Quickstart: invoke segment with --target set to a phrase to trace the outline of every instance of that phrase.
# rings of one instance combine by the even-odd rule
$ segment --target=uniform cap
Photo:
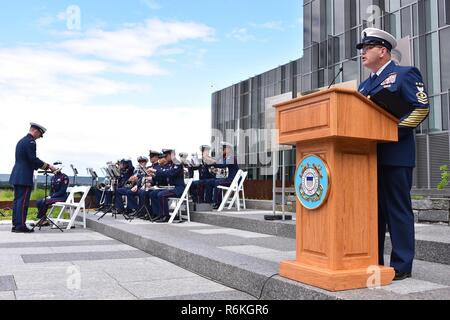
[[[149,153],[150,158],[157,157],[159,157],[160,153],[159,151],[150,150]]]
[[[149,161],[147,157],[141,156],[137,158],[137,161],[140,162],[148,162]]]
[[[34,122],[31,122],[30,125],[31,127],[36,129],[40,131],[42,135],[42,136],[46,133],[47,129],[44,127]]]
[[[380,45],[386,47],[390,51],[397,47],[397,42],[394,36],[387,32],[377,28],[367,28],[363,30],[361,38],[362,39],[361,43],[358,43],[356,47],[360,51],[364,45]]]
[[[222,141],[221,144],[223,147],[228,147],[233,148],[234,147],[233,144],[226,142]]]
[[[176,151],[172,149],[163,149],[162,152],[165,156],[173,153],[174,152]]]
[[[207,145],[202,145],[200,148],[200,149],[202,152],[206,150],[211,150],[211,146]]]

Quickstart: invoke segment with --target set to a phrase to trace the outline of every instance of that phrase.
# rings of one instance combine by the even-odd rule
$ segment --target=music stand
[[[38,223],[33,226],[32,230],[34,231],[37,226],[39,226],[39,231],[40,231],[42,227],[42,223],[47,222],[51,224],[51,225],[55,227],[62,232],[64,232],[62,228],[61,228],[56,224],[47,216],[47,212],[45,212],[43,217],[38,221]],[[46,177],[45,182],[45,198],[43,199],[47,200],[48,179],[49,174],[52,174],[53,172],[44,170],[46,171],[38,171],[39,174],[43,174]]]
[[[116,194],[115,190],[117,189],[118,185],[118,181],[120,177],[120,172],[118,168],[111,162],[107,163],[108,167],[106,169],[108,173],[108,174],[111,178],[111,182],[112,202],[111,204],[103,214],[99,217],[98,221],[102,219],[106,214],[111,213],[115,217],[113,218],[117,219],[117,210],[115,207],[115,198]]]
[[[74,187],[76,184],[76,178],[78,174],[78,171],[73,165],[72,163],[70,166],[72,168],[74,176],[73,185]]]

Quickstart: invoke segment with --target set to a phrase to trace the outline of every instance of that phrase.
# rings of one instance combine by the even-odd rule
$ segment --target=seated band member
[[[190,190],[192,198],[195,203],[205,203],[205,190],[207,183],[211,180],[215,180],[216,176],[209,171],[210,167],[217,162],[210,155],[211,147],[203,144],[200,148],[202,155],[200,166],[194,169],[199,171],[199,180],[192,183]]]
[[[129,178],[126,186],[117,190],[116,207],[119,211],[123,211],[124,209],[123,201],[121,201],[122,196],[127,196],[127,207],[125,213],[130,214],[138,209],[137,199],[136,199],[139,195],[139,190],[143,179],[146,175],[146,166],[149,160],[145,157],[142,156],[137,159],[139,165],[134,171],[133,176]]]
[[[126,184],[130,179],[133,176],[134,170],[131,160],[126,160],[124,159],[120,161],[120,176],[118,180],[117,187],[114,194],[115,196],[115,205],[117,210],[118,208],[119,212],[119,213],[123,213],[124,209],[122,195],[118,191],[124,188],[125,188]]]
[[[37,217],[38,221],[45,217],[46,213],[50,206],[57,202],[65,202],[68,196],[67,193],[67,189],[69,185],[69,177],[60,170],[55,172],[54,176],[51,179],[51,184],[50,195],[46,198],[37,201],[38,214]],[[37,226],[45,227],[51,224],[47,221],[43,222],[39,222]]]
[[[153,219],[154,217],[150,202],[150,195],[156,190],[151,190],[151,187],[156,186],[160,186],[164,185],[166,181],[163,181],[154,176],[154,174],[149,170],[156,170],[165,163],[160,164],[158,160],[163,159],[164,155],[157,151],[150,150],[149,157],[150,155],[150,164],[148,168],[147,176],[143,179],[139,193],[139,211],[138,218],[145,216],[144,208],[145,206]]]
[[[213,209],[218,209],[222,201],[222,190],[216,187],[221,186],[230,186],[239,169],[237,158],[234,154],[233,145],[224,142],[222,143],[223,151],[223,158],[218,160],[214,167],[220,169],[228,168],[228,177],[224,178],[209,180],[206,186],[206,193],[205,197],[207,203],[213,203]]]
[[[165,149],[163,151],[167,165],[156,170],[155,177],[162,179],[166,179],[169,186],[176,187],[172,190],[163,190],[151,194],[152,209],[154,214],[159,218],[156,222],[164,223],[170,220],[169,208],[168,204],[169,198],[180,197],[183,193],[185,188],[184,175],[184,168],[182,164],[176,164],[172,161],[175,159],[175,150]]]

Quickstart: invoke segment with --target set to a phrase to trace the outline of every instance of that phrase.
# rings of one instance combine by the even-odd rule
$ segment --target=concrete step
[[[154,224],[142,221],[134,221],[130,223],[120,217],[116,220],[109,215],[99,222],[96,217],[88,214],[88,227],[105,235],[208,278],[251,295],[256,298],[269,299],[306,299],[310,300],[323,299],[423,299],[450,298],[450,266],[427,262],[418,262],[415,267],[413,278],[378,289],[363,289],[334,293],[312,287],[283,278],[278,275],[279,262],[286,260],[293,260],[295,256],[295,239],[232,228],[193,222],[180,224]]]
[[[296,235],[296,230],[295,221],[265,221],[264,216],[272,213],[271,212],[256,210],[249,210],[241,213],[231,212],[225,212],[221,213],[213,212],[195,212],[191,214],[192,221],[228,228],[233,228],[242,230],[295,239]],[[416,259],[450,265],[450,227],[441,225],[420,224],[416,224]],[[386,241],[385,253],[388,254],[392,251],[390,241]]]

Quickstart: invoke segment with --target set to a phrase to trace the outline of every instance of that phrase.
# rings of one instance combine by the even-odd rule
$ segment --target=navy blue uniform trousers
[[[14,193],[13,212],[13,220],[12,222],[14,227],[18,228],[25,227],[26,223],[32,187],[28,186],[24,186],[14,185]]]
[[[409,167],[386,166],[380,165],[378,168],[378,190],[379,194],[378,198],[379,222],[379,261],[380,265],[384,265],[384,245],[387,225],[391,237],[392,247],[390,266],[399,272],[411,272],[414,256],[415,248],[414,217],[410,194],[412,186],[412,182],[413,168]]]

